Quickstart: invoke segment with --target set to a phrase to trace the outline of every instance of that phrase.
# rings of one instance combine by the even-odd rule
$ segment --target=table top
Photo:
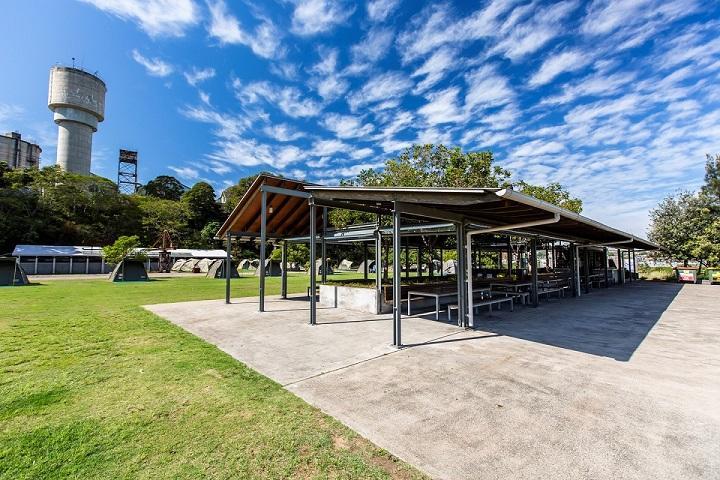
[[[437,297],[457,295],[457,291],[448,292],[450,291],[443,292],[421,291],[407,291],[408,298],[410,295],[417,296],[428,296]],[[484,288],[474,288],[473,293],[485,292],[489,292],[491,288],[482,287]]]

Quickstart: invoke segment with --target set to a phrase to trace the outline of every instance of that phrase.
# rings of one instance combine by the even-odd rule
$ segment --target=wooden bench
[[[530,296],[530,292],[507,292],[497,291],[492,293],[500,295],[504,295],[508,297],[516,298],[520,299],[521,305],[526,305],[529,301]]]
[[[538,298],[544,295],[549,302],[550,294],[557,293],[558,299],[564,297],[564,292],[567,287],[552,287],[550,288],[546,288],[538,289]]]
[[[492,315],[492,306],[497,305],[500,310],[502,303],[507,302],[510,306],[510,311],[514,311],[514,297],[509,296],[507,297],[501,297],[478,301],[473,303],[472,307],[475,308],[485,306],[489,306],[489,314]],[[458,310],[458,304],[449,304],[448,307],[448,320],[452,321],[452,310]]]

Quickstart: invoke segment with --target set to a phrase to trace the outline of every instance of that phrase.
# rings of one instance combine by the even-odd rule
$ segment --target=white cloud
[[[444,90],[430,93],[426,96],[430,101],[418,109],[418,113],[425,118],[428,124],[435,125],[462,121],[465,117],[461,110],[461,108],[458,104],[458,95],[460,91],[458,87],[450,87]]]
[[[24,110],[21,106],[0,103],[0,122],[6,122],[9,120],[14,120],[24,112]]]
[[[312,155],[318,157],[329,156],[338,153],[348,152],[351,148],[349,145],[337,139],[332,139],[328,140],[318,140],[314,142],[311,151]]]
[[[412,82],[401,72],[391,71],[377,75],[372,78],[359,90],[352,93],[348,98],[348,102],[352,110],[365,105],[385,100],[399,98],[405,95],[412,86]]]
[[[174,171],[177,175],[183,179],[190,180],[196,180],[199,176],[199,172],[197,169],[190,167],[181,167],[169,166],[168,168]]]
[[[149,75],[159,77],[166,77],[173,73],[174,69],[170,64],[158,58],[147,58],[134,48],[132,51],[132,57],[136,62],[144,67]]]
[[[215,69],[210,67],[202,69],[198,69],[197,67],[192,67],[192,71],[184,72],[183,74],[187,82],[192,86],[196,86],[196,85],[214,77],[216,74]]]
[[[446,47],[442,47],[436,51],[418,68],[412,73],[412,77],[425,75],[424,79],[418,83],[413,91],[414,94],[420,94],[432,87],[444,78],[447,72],[459,67],[457,58],[458,52],[452,48]]]
[[[282,123],[280,124],[269,125],[263,128],[263,132],[270,137],[278,141],[283,142],[288,142],[296,140],[303,137],[303,134],[287,124]]]
[[[335,133],[338,138],[346,139],[366,136],[371,133],[374,129],[373,125],[369,123],[363,123],[362,118],[349,115],[342,115],[333,113],[324,116],[322,123],[325,128]]]
[[[396,9],[400,2],[400,0],[368,0],[366,7],[368,16],[371,21],[378,22],[384,22],[390,14]]]
[[[468,87],[465,99],[466,108],[482,108],[497,107],[511,102],[515,96],[514,92],[511,88],[508,81],[505,77],[498,73],[496,68],[491,65],[485,65],[477,69],[467,73],[465,77]]]
[[[247,46],[258,56],[270,59],[281,57],[284,53],[281,44],[281,33],[269,19],[263,18],[253,33],[245,31],[236,17],[229,13],[224,0],[215,0],[208,3],[211,16],[208,32],[210,36],[219,40],[221,44],[239,44]]]
[[[566,150],[566,148],[561,142],[553,141],[545,142],[541,140],[534,140],[520,146],[513,151],[512,156],[517,157],[529,157],[560,153]]]
[[[580,69],[587,65],[591,60],[587,54],[579,50],[567,50],[546,58],[538,71],[530,79],[529,84],[532,88],[547,84],[559,75],[565,72],[572,72]]]
[[[312,117],[318,115],[322,110],[322,105],[318,102],[309,98],[305,98],[300,90],[295,87],[280,87],[264,81],[251,83],[247,85],[242,85],[237,79],[233,84],[238,98],[243,104],[248,105],[258,103],[262,98],[270,104],[277,107],[287,115],[294,118],[303,117]]]
[[[141,29],[152,36],[182,36],[186,29],[197,23],[200,18],[200,12],[194,0],[81,0],[120,18],[138,23]]]
[[[293,33],[302,36],[310,36],[326,32],[343,23],[351,16],[354,11],[354,7],[351,7],[343,2],[334,0],[295,0],[295,8],[293,12],[291,29]]]
[[[370,148],[362,148],[351,151],[350,156],[351,158],[355,160],[359,160],[365,158],[366,158],[374,154],[374,150]]]
[[[393,29],[385,28],[372,28],[360,42],[351,48],[354,63],[359,64],[369,63],[371,64],[376,62],[388,54],[394,35]]]

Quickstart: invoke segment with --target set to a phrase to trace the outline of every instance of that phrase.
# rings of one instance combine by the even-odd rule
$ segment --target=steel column
[[[410,260],[409,253],[410,255],[409,240],[409,236],[406,240],[405,253],[405,277],[409,279],[410,273]]]
[[[281,248],[282,248],[281,253],[281,295],[283,299],[287,298],[287,254],[288,246],[287,241],[283,241]]]
[[[507,275],[509,279],[512,275],[512,248],[511,239],[510,235],[508,235],[507,240]]]
[[[327,219],[328,212],[327,207],[323,207],[323,221],[321,243],[321,256],[322,254],[321,263],[321,283],[325,284],[327,280],[327,262],[326,241]]]
[[[310,234],[310,325],[316,325],[316,275],[317,271],[316,266],[316,208],[312,199],[309,200]]]
[[[605,288],[608,288],[610,282],[609,278],[608,261],[609,257],[608,252],[608,248],[604,246],[603,252],[604,266]]]
[[[532,270],[531,275],[531,281],[532,285],[531,289],[532,301],[533,306],[536,307],[539,305],[538,284],[538,269],[537,246],[537,240],[534,238],[532,238],[530,244],[531,249],[530,253],[531,257],[531,266]]]
[[[259,288],[259,312],[265,312],[265,287],[266,253],[266,235],[267,213],[267,192],[263,190],[261,193],[261,225],[260,248],[260,265]]]
[[[368,247],[367,242],[363,241],[363,256],[364,254],[363,268],[364,280],[368,280]]]
[[[621,284],[625,284],[625,278],[624,255],[620,248],[617,250],[618,258],[618,275],[619,283]]]
[[[458,326],[466,326],[466,313],[467,315],[465,288],[465,274],[466,262],[464,249],[465,239],[465,231],[464,224],[460,223],[456,223],[456,230],[457,254],[457,264],[456,269],[458,296]],[[471,263],[468,268],[470,268],[468,277],[472,275],[472,266]],[[469,303],[471,309],[473,301],[471,297]]]
[[[393,341],[393,345],[397,347],[402,347],[401,332],[401,271],[400,267],[401,261],[401,212],[395,203],[393,214],[393,262],[394,266],[393,273]]]
[[[472,260],[473,256],[472,247],[472,241],[465,241],[466,258],[469,259],[467,267],[467,292],[468,297],[467,320],[467,326],[471,328],[475,327],[474,318],[474,310],[473,303],[474,305],[473,286],[473,269]],[[460,306],[460,286],[458,286],[458,303]],[[465,238],[463,231],[461,238]],[[460,322],[459,326],[463,326]]]
[[[231,292],[231,236],[229,233],[226,236],[226,253],[225,274],[226,278],[225,293],[225,303],[230,304]]]
[[[377,214],[377,226],[375,244],[376,282],[376,306],[377,314],[382,314],[382,274],[383,270],[382,265],[382,234],[380,229],[381,227],[381,215]]]
[[[589,250],[585,247],[583,258],[583,275],[585,279],[585,292],[587,295],[590,291],[590,282],[589,277],[590,273],[589,256]]]

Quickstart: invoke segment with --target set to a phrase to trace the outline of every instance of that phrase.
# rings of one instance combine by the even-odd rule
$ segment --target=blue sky
[[[328,185],[384,162],[412,143],[442,143],[470,150],[492,149],[498,162],[514,172],[515,178],[541,184],[557,180],[586,201],[584,214],[614,226],[644,235],[648,211],[665,195],[701,184],[706,153],[720,153],[720,3],[710,0],[659,0],[432,2],[381,0],[354,2],[315,0],[240,1],[231,0],[1,0],[3,8],[15,21],[3,23],[3,72],[0,76],[0,131],[16,130],[42,144],[44,165],[54,163],[56,130],[46,105],[48,69],[53,63],[76,63],[107,82],[106,119],[94,137],[93,172],[115,179],[118,148],[139,150],[141,182],[162,174],[173,174],[187,184],[206,179],[219,190],[245,176],[263,169]]]

